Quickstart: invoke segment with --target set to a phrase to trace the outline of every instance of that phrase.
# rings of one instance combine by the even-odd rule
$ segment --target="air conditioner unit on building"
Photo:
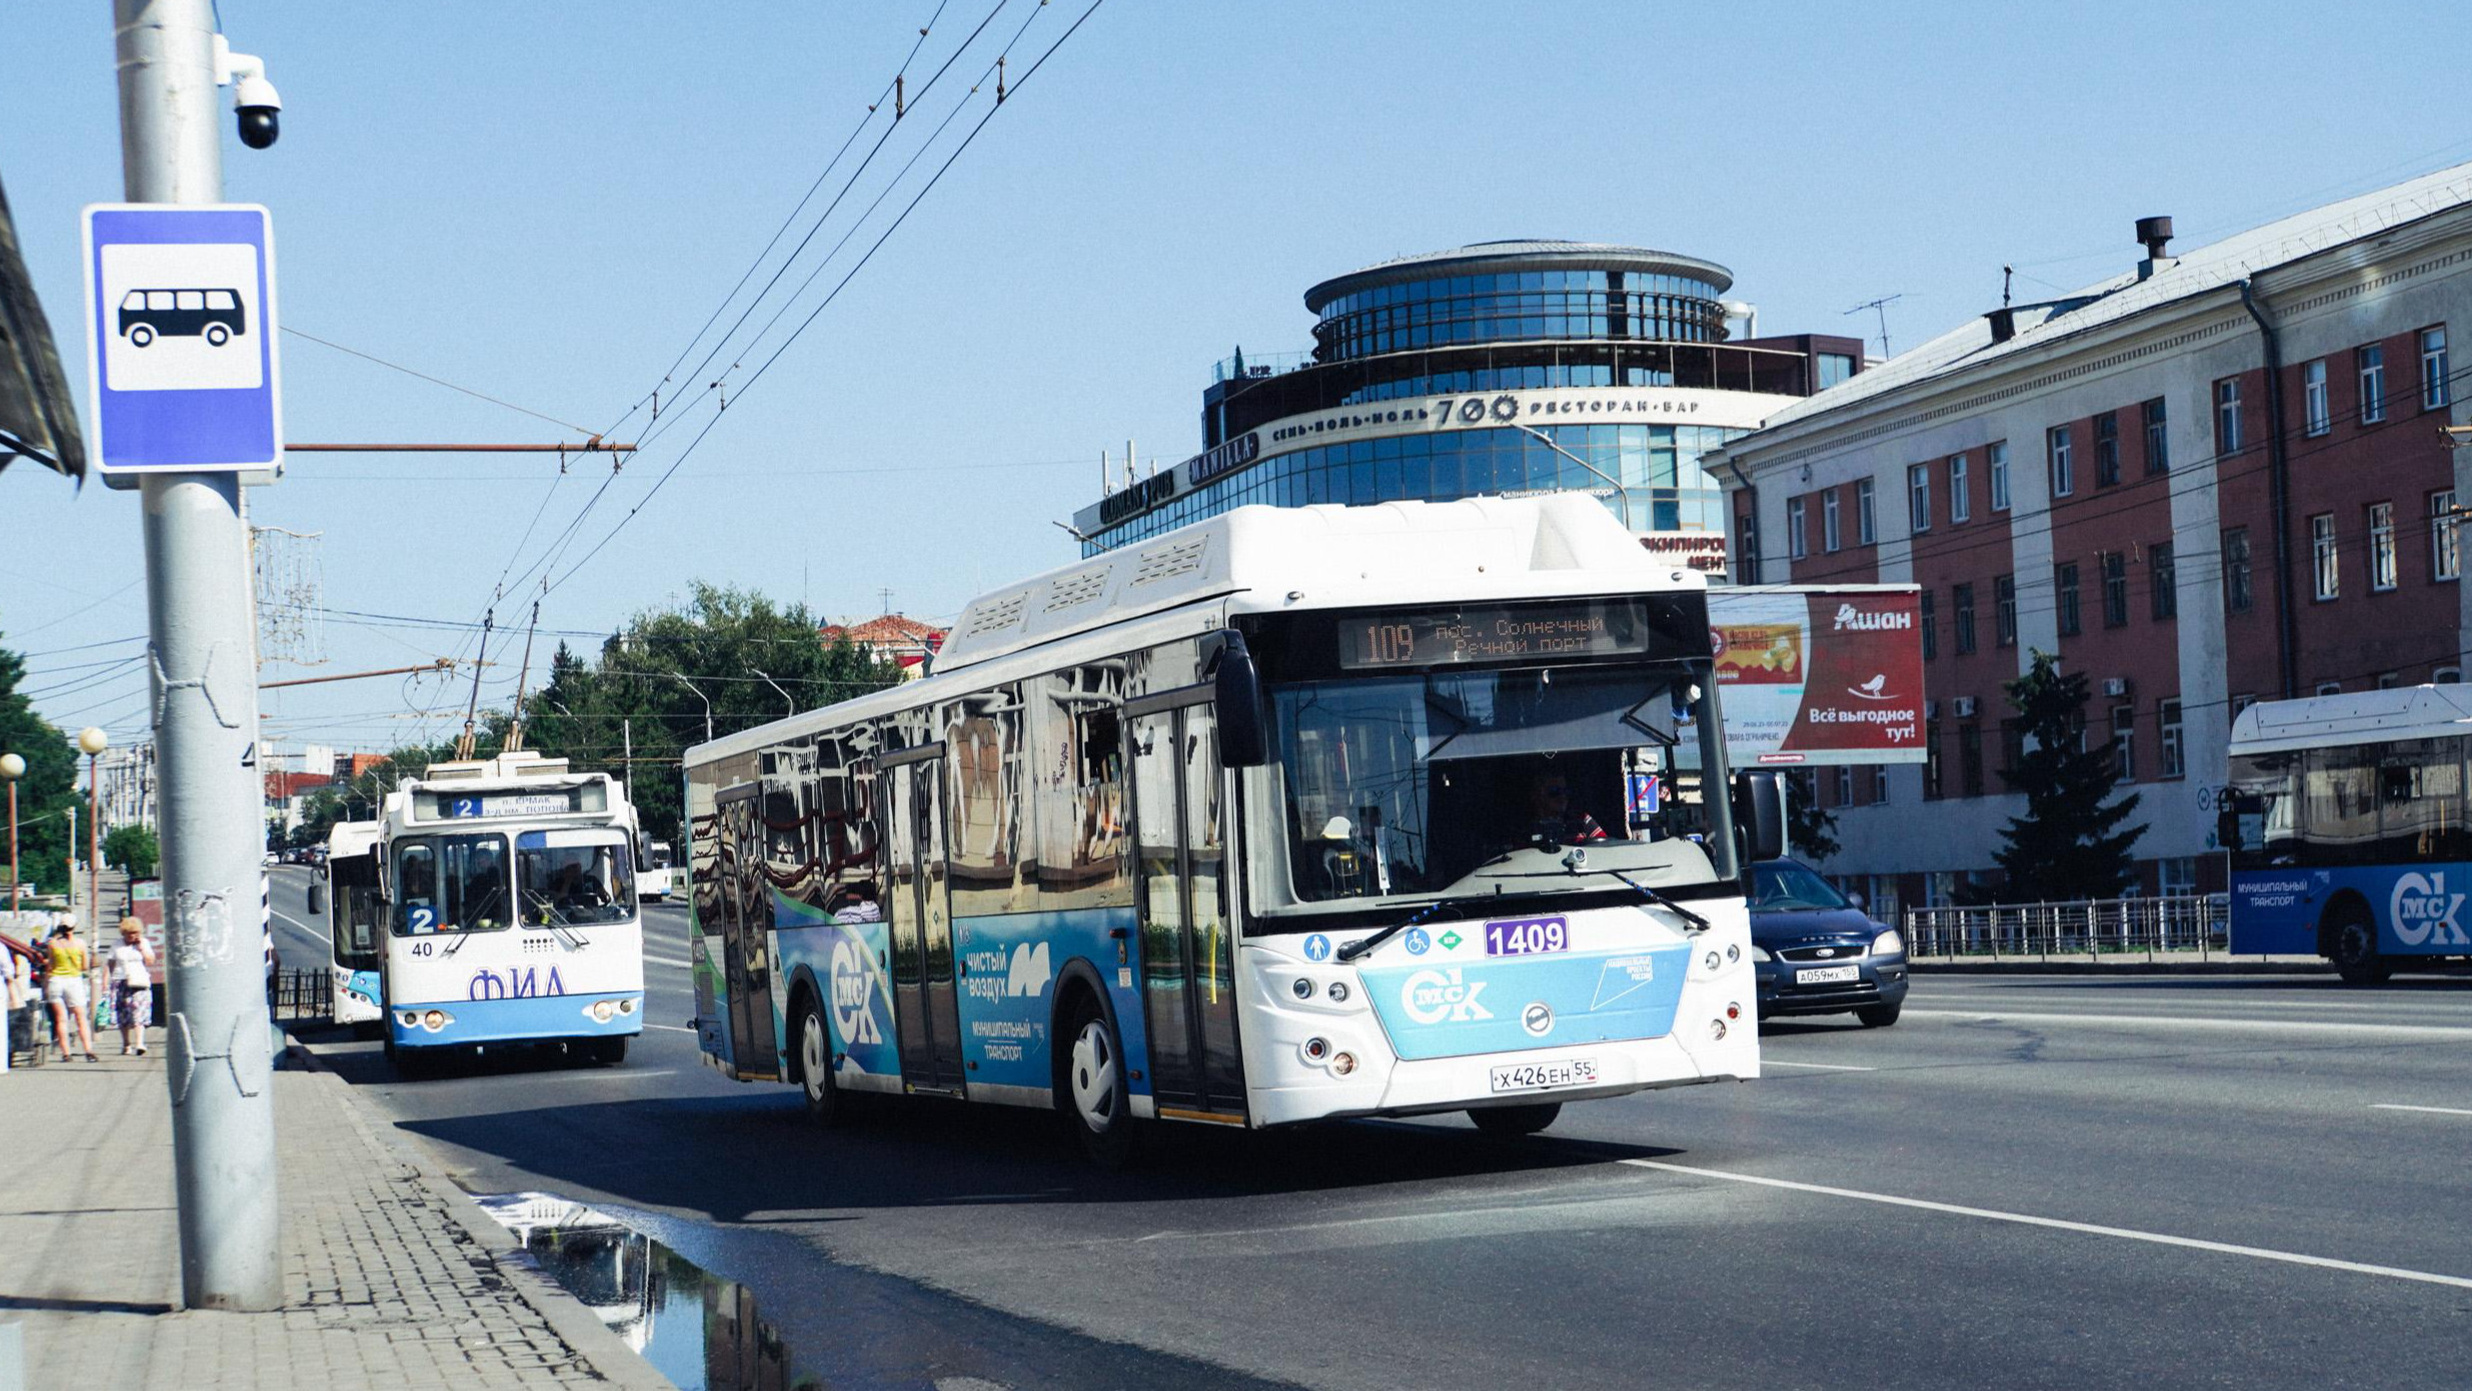
[[[1961,719],[1972,718],[1976,714],[1977,702],[1975,697],[1953,697],[1952,704],[1954,716]]]
[[[1935,699],[1927,699],[1925,703],[1925,720],[1932,720],[1939,718],[1939,702]]]
[[[2131,692],[2131,681],[2124,677],[2104,678],[2102,689],[2103,695],[2110,698],[2126,698]]]

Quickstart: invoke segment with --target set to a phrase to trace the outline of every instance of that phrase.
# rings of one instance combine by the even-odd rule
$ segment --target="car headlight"
[[[1872,943],[1872,954],[1876,956],[1885,955],[1902,955],[1906,951],[1901,934],[1898,930],[1892,928],[1879,934]]]
[[[1772,959],[1770,952],[1755,944],[1750,947],[1749,951],[1752,961],[1756,963],[1769,963]]]

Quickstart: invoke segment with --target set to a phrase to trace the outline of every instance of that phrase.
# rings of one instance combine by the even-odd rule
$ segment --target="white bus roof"
[[[1395,502],[1372,505],[1247,506],[980,596],[969,603],[933,663],[931,676],[690,747],[683,761],[690,765],[769,745],[785,737],[908,709],[976,686],[970,669],[1052,642],[1216,600],[1236,612],[1281,612],[1374,605],[1545,598],[1576,593],[1706,592],[1705,576],[1647,554],[1624,525],[1593,498],[1568,494],[1528,499],[1478,498],[1449,502]]]
[[[2358,692],[2253,704],[2235,719],[2227,751],[2232,756],[2281,752],[2310,748],[2472,734],[2472,685],[2425,685],[2414,687]]]
[[[363,855],[382,839],[383,823],[376,821],[338,821],[331,826],[327,844],[330,858]]]

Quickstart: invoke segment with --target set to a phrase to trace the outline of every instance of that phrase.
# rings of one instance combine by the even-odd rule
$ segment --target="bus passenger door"
[[[1135,702],[1128,725],[1136,836],[1143,983],[1152,1087],[1162,1116],[1242,1120],[1245,1106],[1237,1032],[1231,932],[1225,909],[1222,786],[1213,709],[1205,702],[1143,711],[1144,702]]]
[[[741,1078],[778,1076],[780,1063],[773,1032],[769,947],[770,905],[763,869],[765,849],[759,819],[760,787],[752,784],[725,792],[717,799],[724,969],[734,1072]]]
[[[880,766],[879,783],[884,799],[884,840],[889,876],[886,900],[902,1073],[911,1088],[957,1092],[963,1089],[963,1066],[958,1019],[952,935],[945,882],[944,823],[941,802],[941,745],[920,756]]]

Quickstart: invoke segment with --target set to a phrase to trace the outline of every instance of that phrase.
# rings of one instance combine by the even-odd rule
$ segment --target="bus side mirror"
[[[1204,638],[1202,656],[1205,671],[1213,683],[1221,766],[1231,768],[1262,766],[1268,761],[1266,718],[1258,673],[1242,633],[1230,627]]]
[[[380,904],[391,901],[391,886],[388,881],[383,845],[372,845],[369,852],[371,880],[374,887],[374,896]]]
[[[1736,775],[1734,791],[1735,819],[1742,836],[1748,873],[1749,864],[1778,858],[1786,853],[1786,800],[1784,775],[1774,771],[1749,771]]]

